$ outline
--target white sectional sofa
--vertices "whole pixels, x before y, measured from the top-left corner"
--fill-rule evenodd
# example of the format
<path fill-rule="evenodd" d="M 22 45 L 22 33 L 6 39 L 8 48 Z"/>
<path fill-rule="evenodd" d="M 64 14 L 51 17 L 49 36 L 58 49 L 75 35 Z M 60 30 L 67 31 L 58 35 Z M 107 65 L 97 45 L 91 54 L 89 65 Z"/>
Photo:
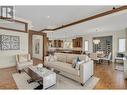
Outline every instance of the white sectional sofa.
<path fill-rule="evenodd" d="M 73 54 L 59 53 L 55 53 L 56 59 L 55 61 L 49 61 L 49 58 L 51 57 L 47 56 L 45 57 L 44 64 L 45 66 L 56 69 L 56 70 L 60 71 L 60 75 L 61 74 L 72 79 L 77 81 L 81 83 L 81 85 L 85 85 L 84 84 L 93 74 L 93 62 L 89 57 L 85 55 Z M 77 58 L 78 56 L 80 60 L 84 60 L 84 63 L 80 64 L 79 69 L 76 69 L 72 67 L 72 61 Z"/>

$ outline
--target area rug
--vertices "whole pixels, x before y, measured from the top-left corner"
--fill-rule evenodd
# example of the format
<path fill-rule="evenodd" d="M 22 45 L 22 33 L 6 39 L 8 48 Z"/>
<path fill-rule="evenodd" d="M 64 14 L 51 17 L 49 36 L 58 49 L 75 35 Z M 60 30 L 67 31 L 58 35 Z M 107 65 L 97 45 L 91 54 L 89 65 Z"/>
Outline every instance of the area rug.
<path fill-rule="evenodd" d="M 94 89 L 94 88 L 98 82 L 99 80 L 99 78 L 95 77 L 94 76 L 89 79 L 85 84 L 84 86 L 81 86 L 80 83 L 77 82 L 61 75 L 57 74 L 57 81 L 55 85 L 47 89 L 48 90 L 59 90 L 57 89 L 63 90 L 67 90 L 71 89 L 69 90 L 73 89 L 71 90 L 75 89 L 80 90 L 90 89 Z M 39 84 L 35 82 L 29 84 L 27 81 L 27 80 L 31 78 L 24 72 L 20 74 L 18 73 L 16 73 L 12 75 L 14 80 L 16 84 L 18 89 L 23 89 L 21 90 L 26 89 L 26 90 L 28 89 L 32 89 L 36 88 Z"/>

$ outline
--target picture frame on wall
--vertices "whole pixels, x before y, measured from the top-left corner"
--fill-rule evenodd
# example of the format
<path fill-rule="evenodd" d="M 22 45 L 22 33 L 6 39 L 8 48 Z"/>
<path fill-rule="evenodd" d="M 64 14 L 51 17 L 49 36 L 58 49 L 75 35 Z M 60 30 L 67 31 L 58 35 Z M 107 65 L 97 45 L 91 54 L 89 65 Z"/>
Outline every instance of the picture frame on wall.
<path fill-rule="evenodd" d="M 42 60 L 43 56 L 43 36 L 39 35 L 33 35 L 32 38 L 32 57 L 35 58 Z"/>
<path fill-rule="evenodd" d="M 19 36 L 5 35 L 0 35 L 0 50 L 4 51 L 9 50 L 20 50 L 20 37 Z"/>

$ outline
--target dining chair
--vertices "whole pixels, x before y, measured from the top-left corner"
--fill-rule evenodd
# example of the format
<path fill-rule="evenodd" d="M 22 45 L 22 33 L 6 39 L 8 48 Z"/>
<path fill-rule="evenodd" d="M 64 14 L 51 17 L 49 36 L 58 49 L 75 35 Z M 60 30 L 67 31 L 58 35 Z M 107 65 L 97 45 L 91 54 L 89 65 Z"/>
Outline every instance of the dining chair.
<path fill-rule="evenodd" d="M 101 58 L 99 59 L 103 61 L 101 62 L 103 62 L 107 61 L 108 63 L 109 64 L 110 64 L 112 53 L 111 55 L 111 51 L 108 56 Z"/>

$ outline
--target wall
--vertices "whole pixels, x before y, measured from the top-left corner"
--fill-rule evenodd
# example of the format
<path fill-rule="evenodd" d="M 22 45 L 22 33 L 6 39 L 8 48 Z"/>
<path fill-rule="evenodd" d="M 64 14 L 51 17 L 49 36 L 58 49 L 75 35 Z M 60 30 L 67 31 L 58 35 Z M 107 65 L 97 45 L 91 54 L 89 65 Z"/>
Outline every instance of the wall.
<path fill-rule="evenodd" d="M 116 55 L 117 55 L 118 49 L 118 38 L 125 38 L 125 33 L 126 35 L 125 30 L 126 29 L 124 29 L 119 31 L 116 31 L 112 32 L 114 31 L 110 32 L 112 31 L 108 32 L 104 32 L 100 33 L 99 31 L 99 33 L 95 33 L 87 34 L 83 36 L 83 51 L 84 49 L 84 41 L 87 40 L 89 41 L 89 52 L 93 52 L 93 40 L 92 42 L 93 38 L 93 37 L 97 37 L 106 36 L 112 36 L 113 44 L 112 43 L 112 48 L 113 52 L 112 50 L 113 55 L 112 53 L 113 60 L 113 62 Z"/>
<path fill-rule="evenodd" d="M 20 36 L 20 50 L 12 50 L 4 51 L 0 51 L 0 68 L 5 68 L 9 67 L 14 66 L 16 65 L 15 56 L 17 54 L 21 54 L 28 53 L 28 33 L 18 32 L 13 31 L 5 30 L 0 29 L 0 36 L 2 34 L 6 35 L 19 36 Z"/>

